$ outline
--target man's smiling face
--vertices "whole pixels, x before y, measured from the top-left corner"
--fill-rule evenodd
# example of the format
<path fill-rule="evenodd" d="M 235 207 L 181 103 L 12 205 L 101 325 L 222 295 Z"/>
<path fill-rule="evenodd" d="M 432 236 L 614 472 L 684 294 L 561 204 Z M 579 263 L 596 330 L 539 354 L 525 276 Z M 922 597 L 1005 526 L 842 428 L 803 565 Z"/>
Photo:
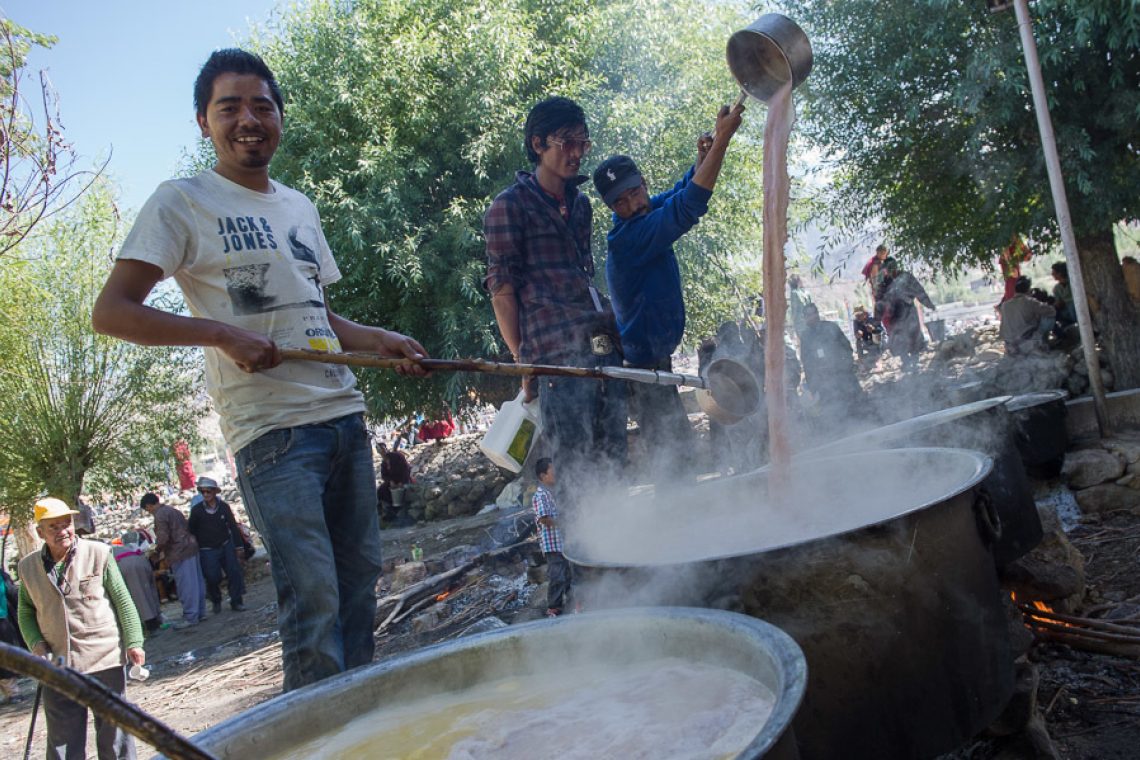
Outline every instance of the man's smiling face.
<path fill-rule="evenodd" d="M 219 75 L 214 81 L 211 95 L 205 114 L 199 114 L 197 118 L 203 137 L 211 139 L 217 157 L 217 171 L 223 176 L 243 185 L 242 177 L 267 176 L 268 166 L 279 144 L 282 131 L 282 117 L 266 81 L 256 74 L 240 74 L 227 72 Z"/>

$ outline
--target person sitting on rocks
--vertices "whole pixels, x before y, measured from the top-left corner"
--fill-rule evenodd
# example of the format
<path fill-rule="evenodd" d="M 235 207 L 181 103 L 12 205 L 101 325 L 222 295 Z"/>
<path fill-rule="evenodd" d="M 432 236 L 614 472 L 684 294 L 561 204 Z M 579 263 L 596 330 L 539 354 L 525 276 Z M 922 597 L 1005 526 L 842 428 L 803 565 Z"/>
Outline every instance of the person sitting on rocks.
<path fill-rule="evenodd" d="M 1004 342 L 1007 355 L 1014 356 L 1027 354 L 1044 346 L 1044 336 L 1049 332 L 1056 318 L 1056 309 L 1030 296 L 1031 281 L 1028 277 L 1022 276 L 1016 280 L 1014 296 L 1000 305 L 1001 325 L 999 329 L 999 336 Z"/>
<path fill-rule="evenodd" d="M 876 336 L 881 336 L 883 331 L 881 325 L 869 314 L 864 306 L 858 304 L 853 311 L 852 329 L 855 338 L 857 355 L 861 358 L 868 354 L 881 354 L 881 343 L 876 341 Z"/>
<path fill-rule="evenodd" d="M 1073 299 L 1072 290 L 1066 262 L 1055 262 L 1050 269 L 1056 283 L 1053 289 L 1053 295 L 1055 299 L 1056 313 L 1056 320 L 1059 328 L 1064 328 L 1077 322 Z"/>
<path fill-rule="evenodd" d="M 400 511 L 405 503 L 406 487 L 413 482 L 410 465 L 403 453 L 397 450 L 391 450 L 382 442 L 379 446 L 381 454 L 380 473 L 381 482 L 377 492 L 379 514 L 382 524 L 386 525 L 400 517 Z"/>

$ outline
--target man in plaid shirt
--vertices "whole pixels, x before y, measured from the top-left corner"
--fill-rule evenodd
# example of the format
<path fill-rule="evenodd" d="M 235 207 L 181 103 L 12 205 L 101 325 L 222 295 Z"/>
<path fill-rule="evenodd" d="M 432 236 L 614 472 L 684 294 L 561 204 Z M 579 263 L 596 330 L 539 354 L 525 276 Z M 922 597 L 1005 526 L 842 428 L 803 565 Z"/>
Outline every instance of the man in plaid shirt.
<path fill-rule="evenodd" d="M 588 367 L 622 365 L 616 325 L 612 310 L 593 284 L 594 264 L 591 253 L 592 210 L 588 198 L 577 188 L 588 178 L 580 174 L 581 163 L 591 144 L 583 110 L 569 98 L 551 97 L 537 104 L 526 118 L 525 147 L 534 172 L 518 171 L 515 183 L 498 195 L 486 215 L 484 223 L 488 262 L 485 286 L 490 294 L 501 335 L 516 361 Z M 620 381 L 559 377 L 545 378 L 536 390 L 528 377 L 522 381 L 527 400 L 539 398 L 545 434 L 570 482 L 595 481 L 610 467 L 620 470 L 626 459 L 627 388 Z"/>
<path fill-rule="evenodd" d="M 550 458 L 538 459 L 535 469 L 539 484 L 532 501 L 538 529 L 540 547 L 547 561 L 548 573 L 548 602 L 547 617 L 556 617 L 562 614 L 565 598 L 569 592 L 572 579 L 571 568 L 563 553 L 563 537 L 559 523 L 558 509 L 552 490 L 556 481 L 554 467 Z"/>

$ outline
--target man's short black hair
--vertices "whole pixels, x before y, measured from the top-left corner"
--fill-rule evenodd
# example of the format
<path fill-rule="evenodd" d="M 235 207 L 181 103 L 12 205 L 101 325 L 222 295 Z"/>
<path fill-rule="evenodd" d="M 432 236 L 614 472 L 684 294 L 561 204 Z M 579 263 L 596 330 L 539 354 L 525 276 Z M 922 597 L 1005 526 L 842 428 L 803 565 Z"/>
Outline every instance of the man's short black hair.
<path fill-rule="evenodd" d="M 536 477 L 541 478 L 550 468 L 552 464 L 551 458 L 547 457 L 543 457 L 538 459 L 535 465 L 535 471 Z"/>
<path fill-rule="evenodd" d="M 197 115 L 205 115 L 210 100 L 215 79 L 224 73 L 245 74 L 255 74 L 265 81 L 282 117 L 284 113 L 284 105 L 279 87 L 271 70 L 258 55 L 236 48 L 230 48 L 214 51 L 201 69 L 194 85 L 194 103 Z"/>
<path fill-rule="evenodd" d="M 1031 288 L 1031 279 L 1026 276 L 1019 276 L 1015 282 L 1014 289 L 1016 293 L 1021 294 L 1029 293 Z"/>
<path fill-rule="evenodd" d="M 561 130 L 571 129 L 579 126 L 586 127 L 586 121 L 583 109 L 571 99 L 559 96 L 554 96 L 541 101 L 532 108 L 528 115 L 524 130 L 524 146 L 528 158 L 532 164 L 538 164 L 539 156 L 532 146 L 532 138 L 536 136 L 541 137 L 545 148 L 545 138 Z M 586 137 L 590 133 L 587 128 Z"/>
<path fill-rule="evenodd" d="M 149 506 L 159 504 L 159 499 L 156 494 L 149 492 L 143 495 L 140 500 L 140 507 L 145 508 Z"/>
<path fill-rule="evenodd" d="M 1051 269 L 1054 274 L 1058 274 L 1067 279 L 1069 278 L 1066 262 L 1061 261 L 1053 263 Z"/>

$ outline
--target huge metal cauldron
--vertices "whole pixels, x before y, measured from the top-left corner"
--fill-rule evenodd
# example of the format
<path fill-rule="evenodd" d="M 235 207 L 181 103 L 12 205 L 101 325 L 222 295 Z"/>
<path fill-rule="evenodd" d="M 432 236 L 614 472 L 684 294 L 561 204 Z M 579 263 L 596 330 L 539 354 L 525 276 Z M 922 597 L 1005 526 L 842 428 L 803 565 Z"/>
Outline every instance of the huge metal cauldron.
<path fill-rule="evenodd" d="M 580 591 L 594 605 L 684 604 L 736 609 L 769 621 L 791 634 L 804 651 L 810 674 L 804 705 L 793 722 L 801 754 L 806 760 L 928 758 L 955 748 L 991 723 L 1009 700 L 1013 685 L 1013 665 L 1000 589 L 989 545 L 996 533 L 996 519 L 978 488 L 991 469 L 991 459 L 977 452 L 952 449 L 902 449 L 793 462 L 792 492 L 772 502 L 765 472 L 663 492 L 650 499 L 598 505 L 606 514 L 569 531 L 583 540 L 569 549 Z"/>
<path fill-rule="evenodd" d="M 1066 424 L 1068 391 L 1054 390 L 1017 395 L 1004 405 L 1017 424 L 1017 446 L 1022 462 L 1029 473 L 1044 478 L 1056 477 L 1061 472 L 1069 441 Z"/>
<path fill-rule="evenodd" d="M 912 446 L 951 446 L 981 451 L 994 459 L 993 471 L 983 484 L 1000 520 L 1000 535 L 993 545 L 994 559 L 1000 568 L 1024 555 L 1041 541 L 1043 530 L 1019 451 L 1020 431 L 1006 406 L 1010 396 L 999 396 L 922 415 L 844 438 L 831 444 L 801 453 L 800 457 L 813 458 L 847 452 L 865 451 Z"/>
<path fill-rule="evenodd" d="M 788 760 L 798 757 L 790 723 L 800 705 L 806 682 L 804 655 L 789 636 L 765 622 L 737 614 L 710 610 L 680 608 L 606 611 L 518 625 L 441 644 L 358 669 L 268 701 L 193 737 L 196 744 L 225 760 L 265 760 L 326 734 L 333 734 L 357 717 L 381 707 L 406 708 L 415 700 L 464 689 L 507 677 L 536 675 L 559 679 L 559 670 L 581 664 L 620 666 L 667 657 L 725 667 L 759 680 L 776 695 L 775 707 L 766 722 L 756 725 L 756 736 L 738 758 Z M 559 747 L 551 746 L 550 756 L 559 756 Z M 568 747 L 576 737 L 566 736 Z M 385 756 L 381 746 L 375 756 Z"/>

